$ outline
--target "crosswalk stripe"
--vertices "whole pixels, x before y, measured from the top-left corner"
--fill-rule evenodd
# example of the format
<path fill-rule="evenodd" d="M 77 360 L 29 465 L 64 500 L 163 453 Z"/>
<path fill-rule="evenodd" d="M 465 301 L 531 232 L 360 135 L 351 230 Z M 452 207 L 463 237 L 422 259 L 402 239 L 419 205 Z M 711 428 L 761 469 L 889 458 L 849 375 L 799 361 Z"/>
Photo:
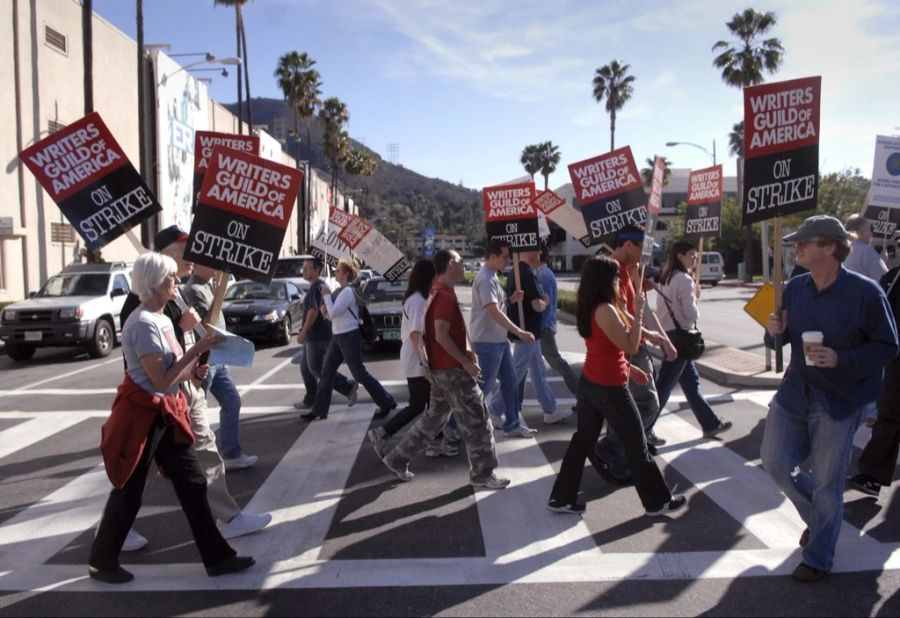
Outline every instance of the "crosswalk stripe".
<path fill-rule="evenodd" d="M 6 457 L 40 442 L 71 427 L 76 424 L 85 420 L 85 416 L 78 413 L 43 413 L 35 415 L 31 419 L 0 432 L 0 459 Z"/>

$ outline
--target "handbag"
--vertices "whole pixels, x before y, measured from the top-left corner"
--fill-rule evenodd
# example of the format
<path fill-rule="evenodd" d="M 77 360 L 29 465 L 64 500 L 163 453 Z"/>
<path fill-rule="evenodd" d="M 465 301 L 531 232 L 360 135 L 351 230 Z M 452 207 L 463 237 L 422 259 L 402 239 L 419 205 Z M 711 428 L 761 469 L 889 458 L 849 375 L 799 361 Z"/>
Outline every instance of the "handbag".
<path fill-rule="evenodd" d="M 353 310 L 348 307 L 348 310 L 357 322 L 364 341 L 371 344 L 378 341 L 378 331 L 374 319 L 365 304 L 360 301 L 359 295 L 353 287 L 352 292 L 355 294 L 358 302 L 359 316 Z"/>
<path fill-rule="evenodd" d="M 701 331 L 696 328 L 696 324 L 690 329 L 686 329 L 682 328 L 677 319 L 668 298 L 657 288 L 657 293 L 662 297 L 668 309 L 676 329 L 667 331 L 667 335 L 678 353 L 678 357 L 685 360 L 692 361 L 699 359 L 703 354 L 705 350 L 705 343 Z"/>

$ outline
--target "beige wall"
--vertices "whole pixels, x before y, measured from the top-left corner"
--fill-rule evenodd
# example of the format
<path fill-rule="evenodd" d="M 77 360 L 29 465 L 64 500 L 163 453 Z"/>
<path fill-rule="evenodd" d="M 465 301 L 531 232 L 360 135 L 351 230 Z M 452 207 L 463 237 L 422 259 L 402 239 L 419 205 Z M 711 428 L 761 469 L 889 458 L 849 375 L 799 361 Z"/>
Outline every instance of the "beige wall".
<path fill-rule="evenodd" d="M 19 300 L 38 288 L 44 280 L 75 260 L 83 241 L 64 244 L 51 242 L 51 222 L 64 222 L 56 205 L 40 188 L 31 172 L 19 164 L 17 152 L 47 136 L 50 119 L 66 125 L 84 116 L 81 20 L 81 6 L 77 0 L 0 0 L 0 81 L 4 86 L 0 94 L 0 116 L 6 128 L 0 132 L 0 217 L 13 217 L 14 234 L 0 237 L 0 301 Z M 139 168 L 139 150 L 136 43 L 95 13 L 93 21 L 94 75 L 94 105 L 134 165 Z M 209 100 L 210 129 L 224 132 L 237 132 L 237 118 L 217 102 Z M 131 261 L 137 256 L 137 250 L 123 237 L 103 248 L 103 259 Z M 67 55 L 45 44 L 46 25 L 67 36 Z M 14 89 L 14 11 L 18 10 L 19 97 Z M 285 237 L 282 254 L 288 254 L 296 245 L 297 212 Z M 285 154 L 282 162 L 293 167 L 296 162 Z"/>

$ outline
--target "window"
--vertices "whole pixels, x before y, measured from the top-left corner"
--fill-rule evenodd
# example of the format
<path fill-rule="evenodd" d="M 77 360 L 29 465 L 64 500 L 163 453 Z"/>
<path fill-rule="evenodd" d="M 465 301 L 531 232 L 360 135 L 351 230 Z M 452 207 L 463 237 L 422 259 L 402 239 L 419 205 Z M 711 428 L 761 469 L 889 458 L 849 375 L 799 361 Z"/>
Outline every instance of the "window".
<path fill-rule="evenodd" d="M 47 25 L 45 25 L 45 44 L 66 56 L 67 54 L 67 37 L 62 33 Z"/>
<path fill-rule="evenodd" d="M 48 130 L 51 134 L 63 129 L 66 125 L 51 119 L 48 122 Z"/>
<path fill-rule="evenodd" d="M 57 243 L 74 243 L 76 240 L 76 236 L 73 226 L 63 223 L 51 222 L 51 241 Z"/>
<path fill-rule="evenodd" d="M 120 274 L 115 276 L 112 291 L 119 290 L 123 290 L 127 294 L 131 291 L 127 280 L 125 276 Z"/>

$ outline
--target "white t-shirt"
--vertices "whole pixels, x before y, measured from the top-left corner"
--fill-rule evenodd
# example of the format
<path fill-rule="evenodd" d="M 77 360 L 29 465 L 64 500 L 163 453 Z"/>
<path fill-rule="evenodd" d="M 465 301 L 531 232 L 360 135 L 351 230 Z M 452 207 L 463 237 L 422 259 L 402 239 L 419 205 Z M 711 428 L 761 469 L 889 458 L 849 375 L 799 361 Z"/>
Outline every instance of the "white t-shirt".
<path fill-rule="evenodd" d="M 417 292 L 408 297 L 403 306 L 403 315 L 401 321 L 400 335 L 402 340 L 400 355 L 402 367 L 407 378 L 424 376 L 420 361 L 409 333 L 416 331 L 423 339 L 425 331 L 425 319 L 427 299 Z"/>
<path fill-rule="evenodd" d="M 150 311 L 142 305 L 129 316 L 122 332 L 122 342 L 123 354 L 128 368 L 127 373 L 136 384 L 149 393 L 157 395 L 164 395 L 157 391 L 140 361 L 141 357 L 162 352 L 166 368 L 170 368 L 184 353 L 177 340 L 171 320 L 165 315 Z M 174 384 L 165 394 L 175 394 L 178 390 L 178 384 Z"/>

